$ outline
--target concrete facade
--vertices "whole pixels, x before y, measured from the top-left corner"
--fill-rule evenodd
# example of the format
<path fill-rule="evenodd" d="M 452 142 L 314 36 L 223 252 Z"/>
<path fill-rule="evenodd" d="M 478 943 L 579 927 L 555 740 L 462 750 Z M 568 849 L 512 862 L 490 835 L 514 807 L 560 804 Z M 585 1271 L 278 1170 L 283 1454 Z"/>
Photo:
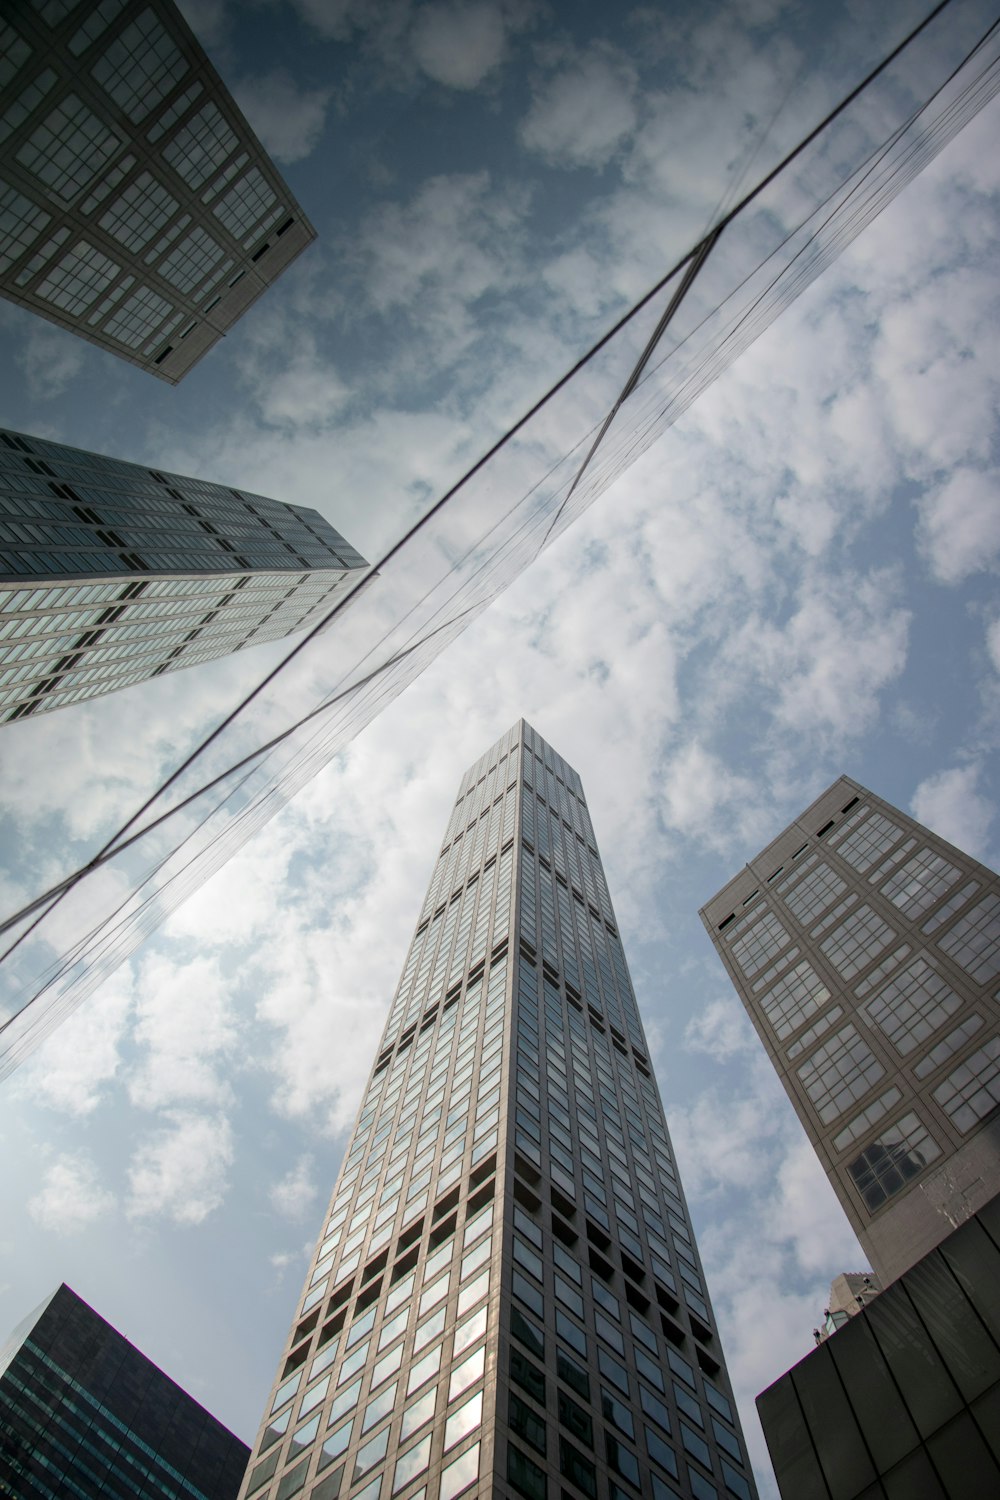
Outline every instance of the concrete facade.
<path fill-rule="evenodd" d="M 846 776 L 837 781 L 702 909 L 702 919 L 881 1283 L 887 1286 L 1000 1191 L 1000 880 L 995 873 Z"/>

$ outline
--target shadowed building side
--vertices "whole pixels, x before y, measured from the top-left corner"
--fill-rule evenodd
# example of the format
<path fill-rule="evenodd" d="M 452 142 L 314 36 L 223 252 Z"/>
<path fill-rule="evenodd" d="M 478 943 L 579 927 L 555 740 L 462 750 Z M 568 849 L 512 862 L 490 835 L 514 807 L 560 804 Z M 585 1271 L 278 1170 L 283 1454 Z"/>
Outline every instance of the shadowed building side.
<path fill-rule="evenodd" d="M 171 383 L 178 382 L 317 235 L 172 0 L 6 0 L 0 35 L 0 294 Z"/>

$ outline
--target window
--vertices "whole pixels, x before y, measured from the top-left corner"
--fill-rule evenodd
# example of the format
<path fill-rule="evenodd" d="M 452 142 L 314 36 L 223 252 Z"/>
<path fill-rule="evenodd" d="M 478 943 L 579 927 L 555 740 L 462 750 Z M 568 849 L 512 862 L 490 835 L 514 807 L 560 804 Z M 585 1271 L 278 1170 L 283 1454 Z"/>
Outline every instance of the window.
<path fill-rule="evenodd" d="M 544 1455 L 546 1451 L 546 1429 L 544 1421 L 523 1401 L 512 1392 L 509 1397 L 508 1418 L 509 1425 L 512 1431 L 537 1451 Z"/>
<path fill-rule="evenodd" d="M 83 191 L 111 159 L 121 144 L 120 138 L 103 124 L 75 95 L 70 94 L 49 114 L 17 152 L 17 160 L 52 192 L 67 203 Z"/>
<path fill-rule="evenodd" d="M 790 938 L 774 913 L 763 909 L 760 919 L 733 943 L 732 950 L 734 958 L 747 977 L 751 978 L 765 966 L 773 955 L 788 944 Z"/>
<path fill-rule="evenodd" d="M 598 1362 L 601 1372 L 627 1397 L 629 1393 L 629 1383 L 628 1372 L 622 1365 L 603 1349 L 598 1349 Z"/>
<path fill-rule="evenodd" d="M 437 1392 L 436 1387 L 407 1407 L 403 1414 L 400 1433 L 400 1441 L 404 1440 L 428 1421 L 433 1418 L 436 1406 Z"/>
<path fill-rule="evenodd" d="M 557 1348 L 556 1356 L 558 1377 L 589 1402 L 590 1396 L 590 1389 L 589 1378 L 585 1369 L 579 1365 L 566 1353 L 562 1350 Z"/>
<path fill-rule="evenodd" d="M 196 190 L 219 168 L 223 165 L 236 149 L 238 141 L 215 104 L 208 104 L 191 119 L 163 149 L 164 157 L 190 187 Z"/>
<path fill-rule="evenodd" d="M 478 1428 L 482 1417 L 483 1394 L 481 1391 L 465 1402 L 449 1415 L 445 1426 L 444 1447 L 445 1451 L 453 1447 Z"/>
<path fill-rule="evenodd" d="M 1000 895 L 992 894 L 983 899 L 955 924 L 939 941 L 939 946 L 977 982 L 985 984 L 1000 972 Z"/>
<path fill-rule="evenodd" d="M 558 1420 L 575 1438 L 589 1446 L 593 1447 L 593 1426 L 591 1416 L 559 1388 L 558 1393 Z"/>
<path fill-rule="evenodd" d="M 674 1450 L 648 1427 L 644 1427 L 644 1434 L 649 1457 L 673 1477 L 678 1478 L 678 1468 Z"/>
<path fill-rule="evenodd" d="M 399 1458 L 396 1465 L 393 1481 L 393 1494 L 405 1487 L 408 1483 L 417 1477 L 428 1467 L 432 1436 L 428 1435 Z"/>
<path fill-rule="evenodd" d="M 587 1341 L 585 1333 L 569 1318 L 560 1309 L 556 1309 L 555 1320 L 557 1335 L 585 1358 L 587 1354 Z"/>
<path fill-rule="evenodd" d="M 834 1147 L 838 1152 L 846 1150 L 854 1141 L 861 1138 L 881 1118 L 895 1107 L 902 1097 L 901 1092 L 898 1088 L 892 1087 L 876 1099 L 849 1122 L 847 1126 L 836 1135 L 833 1142 Z"/>
<path fill-rule="evenodd" d="M 845 979 L 852 979 L 895 940 L 895 934 L 866 903 L 850 913 L 821 944 L 821 949 Z"/>
<path fill-rule="evenodd" d="M 597 1489 L 596 1484 L 596 1472 L 594 1464 L 564 1438 L 560 1436 L 559 1445 L 559 1454 L 560 1470 L 584 1495 L 596 1500 Z"/>
<path fill-rule="evenodd" d="M 175 84 L 187 72 L 188 64 L 151 9 L 146 9 L 115 38 L 90 71 L 132 122 L 139 122 L 171 91 Z"/>
<path fill-rule="evenodd" d="M 540 1358 L 544 1356 L 544 1334 L 522 1314 L 516 1306 L 512 1306 L 510 1317 L 511 1333 L 535 1355 Z"/>
<path fill-rule="evenodd" d="M 827 863 L 819 863 L 794 885 L 784 898 L 787 905 L 801 923 L 807 927 L 840 896 L 846 888 L 846 883 Z"/>
<path fill-rule="evenodd" d="M 535 1463 L 512 1444 L 508 1444 L 507 1457 L 507 1479 L 517 1492 L 530 1500 L 546 1500 L 547 1491 L 545 1474 Z"/>
<path fill-rule="evenodd" d="M 121 267 L 82 239 L 50 270 L 38 288 L 38 295 L 71 315 L 78 315 L 84 312 L 117 277 Z"/>
<path fill-rule="evenodd" d="M 442 1472 L 439 1495 L 439 1500 L 454 1500 L 478 1479 L 480 1445 L 478 1442 L 445 1468 Z"/>
<path fill-rule="evenodd" d="M 883 894 L 912 921 L 917 921 L 960 878 L 961 872 L 953 865 L 927 847 L 923 847 L 891 876 L 882 889 Z"/>
<path fill-rule="evenodd" d="M 848 1171 L 869 1210 L 874 1211 L 891 1196 L 898 1192 L 940 1154 L 940 1149 L 916 1114 L 911 1112 L 889 1127 L 849 1165 Z"/>
<path fill-rule="evenodd" d="M 634 1439 L 634 1422 L 631 1409 L 622 1403 L 610 1392 L 602 1386 L 601 1391 L 601 1404 L 602 1414 L 605 1420 L 610 1422 L 629 1437 Z"/>
<path fill-rule="evenodd" d="M 761 997 L 761 1006 L 779 1041 L 785 1039 L 830 998 L 830 992 L 808 962 L 802 961 L 792 969 L 768 992 Z"/>
<path fill-rule="evenodd" d="M 869 1091 L 885 1071 L 852 1024 L 842 1028 L 827 1041 L 796 1071 L 822 1123 L 829 1123 Z"/>
<path fill-rule="evenodd" d="M 449 1383 L 448 1394 L 449 1401 L 453 1399 L 474 1382 L 483 1376 L 485 1365 L 485 1345 L 452 1370 Z"/>
<path fill-rule="evenodd" d="M 619 1474 L 638 1488 L 639 1484 L 639 1466 L 635 1455 L 620 1442 L 618 1438 L 606 1432 L 605 1441 L 608 1464 L 612 1471 Z"/>
<path fill-rule="evenodd" d="M 216 205 L 213 211 L 225 227 L 236 239 L 243 240 L 258 226 L 269 208 L 276 202 L 275 196 L 259 170 L 255 166 L 235 183 Z"/>
<path fill-rule="evenodd" d="M 860 872 L 866 871 L 885 853 L 891 848 L 902 835 L 902 830 L 878 812 L 873 812 L 867 820 L 854 828 L 847 837 L 842 837 L 842 831 L 838 830 L 829 841 L 831 846 L 835 846 L 839 855 Z"/>
<path fill-rule="evenodd" d="M 962 1003 L 944 979 L 921 958 L 917 958 L 864 1007 L 864 1012 L 884 1033 L 900 1053 L 906 1056 L 945 1021 Z"/>
<path fill-rule="evenodd" d="M 1000 1101 L 1000 1037 L 993 1037 L 970 1055 L 934 1090 L 934 1098 L 952 1119 L 957 1129 L 965 1133 L 993 1110 Z"/>
<path fill-rule="evenodd" d="M 545 1378 L 541 1371 L 516 1348 L 510 1348 L 510 1377 L 544 1407 L 545 1403 Z"/>

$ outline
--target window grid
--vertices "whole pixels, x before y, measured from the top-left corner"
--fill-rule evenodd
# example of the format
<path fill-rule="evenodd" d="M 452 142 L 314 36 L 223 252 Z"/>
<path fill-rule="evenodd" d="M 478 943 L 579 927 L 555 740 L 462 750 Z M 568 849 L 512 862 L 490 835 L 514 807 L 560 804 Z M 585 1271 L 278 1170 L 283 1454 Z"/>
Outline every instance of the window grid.
<path fill-rule="evenodd" d="M 903 830 L 879 812 L 873 812 L 865 821 L 848 833 L 847 837 L 839 838 L 840 830 L 830 837 L 829 846 L 837 848 L 838 855 L 862 874 L 866 871 L 893 846 L 902 835 Z"/>
<path fill-rule="evenodd" d="M 848 1172 L 869 1211 L 874 1212 L 891 1197 L 903 1189 L 940 1155 L 940 1148 L 916 1113 L 910 1111 L 866 1147 L 848 1167 Z"/>
<path fill-rule="evenodd" d="M 909 859 L 882 887 L 882 892 L 910 921 L 917 921 L 961 876 L 961 870 L 925 846 Z"/>
<path fill-rule="evenodd" d="M 789 942 L 789 936 L 773 911 L 763 909 L 758 920 L 731 945 L 733 957 L 748 978 L 752 978 L 775 954 Z"/>
<path fill-rule="evenodd" d="M 104 326 L 104 332 L 130 348 L 138 348 L 157 330 L 173 310 L 172 306 L 148 287 L 141 287 L 126 300 Z"/>
<path fill-rule="evenodd" d="M 853 1025 L 848 1024 L 822 1045 L 797 1071 L 800 1079 L 822 1122 L 827 1125 L 863 1096 L 884 1075 L 885 1070 Z"/>
<path fill-rule="evenodd" d="M 961 1006 L 961 1001 L 945 980 L 921 958 L 917 958 L 873 999 L 863 1007 L 863 1013 L 878 1026 L 901 1055 L 906 1056 L 942 1025 Z"/>
<path fill-rule="evenodd" d="M 68 203 L 87 187 L 112 158 L 122 143 L 120 137 L 101 122 L 78 97 L 70 93 L 36 129 L 18 151 L 16 159 L 51 191 Z"/>
<path fill-rule="evenodd" d="M 850 979 L 863 970 L 894 941 L 895 935 L 885 922 L 866 904 L 853 911 L 821 944 L 821 949 L 845 979 Z"/>
<path fill-rule="evenodd" d="M 180 204 L 147 172 L 143 172 L 104 213 L 99 220 L 100 226 L 133 253 L 140 253 L 145 247 L 178 210 Z"/>
<path fill-rule="evenodd" d="M 213 102 L 204 106 L 174 137 L 163 149 L 164 158 L 194 191 L 199 189 L 216 170 L 223 165 L 239 144 L 236 136 L 228 126 L 221 112 Z"/>
<path fill-rule="evenodd" d="M 846 889 L 846 883 L 827 863 L 820 863 L 800 880 L 784 897 L 786 905 L 803 925 L 808 926 L 820 916 Z"/>
<path fill-rule="evenodd" d="M 188 71 L 188 64 L 152 9 L 146 9 L 115 38 L 91 69 L 92 75 L 133 123 L 142 121 Z"/>
<path fill-rule="evenodd" d="M 804 960 L 783 976 L 771 991 L 760 998 L 760 1004 L 777 1038 L 783 1041 L 830 998 L 830 991 L 808 962 Z"/>
<path fill-rule="evenodd" d="M 0 273 L 17 261 L 34 242 L 51 221 L 51 216 L 15 189 L 0 182 Z"/>
<path fill-rule="evenodd" d="M 69 313 L 78 315 L 86 311 L 120 273 L 121 267 L 85 241 L 80 241 L 51 269 L 38 288 L 38 295 Z"/>
<path fill-rule="evenodd" d="M 938 946 L 978 983 L 986 984 L 1000 972 L 1000 894 L 989 894 L 964 916 L 938 941 Z"/>
<path fill-rule="evenodd" d="M 950 1117 L 958 1130 L 965 1134 L 990 1113 L 1000 1101 L 1000 1037 L 993 1037 L 964 1060 L 933 1092 L 934 1099 Z"/>
<path fill-rule="evenodd" d="M 242 240 L 259 222 L 275 202 L 275 195 L 258 169 L 254 167 L 241 178 L 234 185 L 216 204 L 213 211 L 228 231 L 237 239 Z"/>

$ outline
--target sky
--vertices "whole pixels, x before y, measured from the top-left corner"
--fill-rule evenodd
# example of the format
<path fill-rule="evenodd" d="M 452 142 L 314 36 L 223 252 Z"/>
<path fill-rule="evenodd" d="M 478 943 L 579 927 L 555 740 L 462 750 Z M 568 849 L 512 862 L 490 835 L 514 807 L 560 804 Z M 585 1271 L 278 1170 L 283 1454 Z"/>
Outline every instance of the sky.
<path fill-rule="evenodd" d="M 996 105 L 987 108 L 616 485 L 128 962 L 0 1091 L 0 1327 L 11 1327 L 64 1279 L 245 1439 L 253 1435 L 462 771 L 520 715 L 581 771 L 763 1496 L 774 1495 L 752 1397 L 809 1350 L 832 1276 L 861 1266 L 860 1251 L 701 927 L 696 910 L 834 778 L 845 772 L 995 867 L 1000 851 L 996 749 L 1000 720 L 1000 511 L 994 503 L 1000 349 L 996 279 L 1000 208 Z M 752 6 L 622 10 L 515 3 L 279 4 L 197 0 L 185 12 L 319 230 L 320 240 L 175 391 L 9 304 L 0 304 L 0 423 L 17 429 L 314 505 L 372 558 L 699 235 L 745 168 L 750 177 L 920 13 L 913 7 Z M 76 865 L 275 656 L 262 649 L 2 731 L 5 907 Z"/>

